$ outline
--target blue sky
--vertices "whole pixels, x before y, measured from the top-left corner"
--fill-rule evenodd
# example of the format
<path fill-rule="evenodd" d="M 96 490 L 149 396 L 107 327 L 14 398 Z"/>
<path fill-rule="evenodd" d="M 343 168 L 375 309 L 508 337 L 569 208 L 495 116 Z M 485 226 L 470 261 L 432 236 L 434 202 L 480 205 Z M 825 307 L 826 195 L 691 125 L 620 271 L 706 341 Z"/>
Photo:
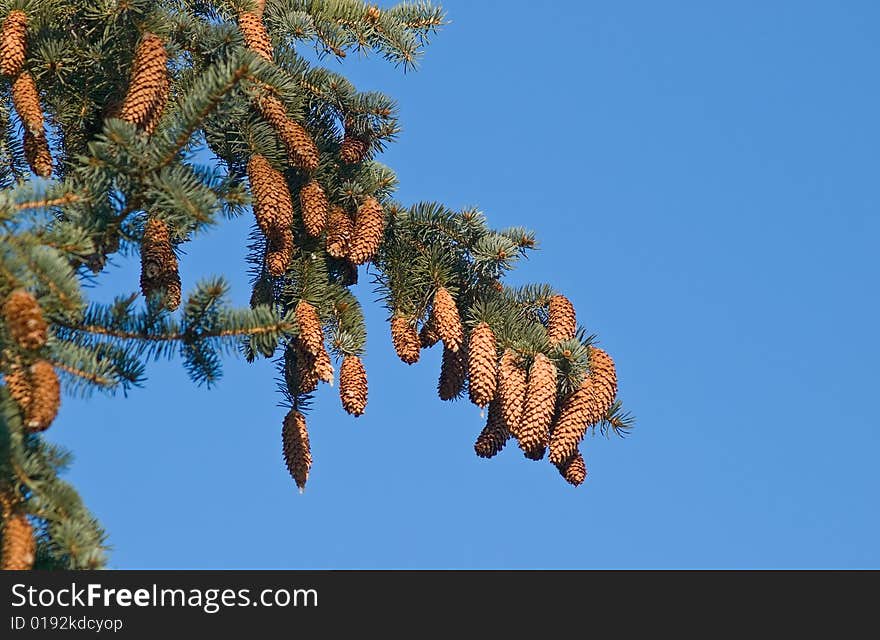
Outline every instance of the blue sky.
<path fill-rule="evenodd" d="M 411 368 L 395 359 L 381 309 L 368 285 L 357 290 L 368 311 L 370 397 L 366 415 L 355 421 L 341 411 L 335 389 L 322 388 L 309 419 L 315 461 L 307 490 L 299 495 L 280 458 L 280 419 L 271 364 L 228 359 L 222 384 L 210 391 L 190 385 L 179 362 L 151 364 L 149 385 L 126 398 L 67 399 L 49 436 L 77 454 L 70 477 L 111 534 L 113 568 L 303 568 L 880 567 L 877 460 L 880 449 L 877 412 L 880 306 L 877 299 L 878 195 L 880 6 L 872 2 L 552 2 L 448 0 L 449 25 L 434 39 L 419 72 L 405 75 L 375 60 L 349 60 L 342 66 L 360 88 L 386 91 L 399 101 L 404 133 L 383 158 L 400 175 L 400 201 L 438 200 L 454 207 L 478 205 L 495 226 L 525 225 L 537 230 L 542 248 L 514 274 L 513 282 L 550 281 L 574 301 L 581 321 L 616 359 L 622 399 L 639 421 L 628 440 L 589 438 L 582 449 L 591 475 L 579 490 L 567 486 L 549 464 L 527 461 L 512 447 L 490 462 L 475 458 L 471 443 L 483 424 L 477 407 L 436 398 L 437 348 Z M 190 245 L 181 270 L 186 285 L 208 274 L 226 273 L 240 305 L 250 297 L 244 260 L 249 217 L 223 225 Z M 137 265 L 123 262 L 103 279 L 98 297 L 137 289 Z"/>

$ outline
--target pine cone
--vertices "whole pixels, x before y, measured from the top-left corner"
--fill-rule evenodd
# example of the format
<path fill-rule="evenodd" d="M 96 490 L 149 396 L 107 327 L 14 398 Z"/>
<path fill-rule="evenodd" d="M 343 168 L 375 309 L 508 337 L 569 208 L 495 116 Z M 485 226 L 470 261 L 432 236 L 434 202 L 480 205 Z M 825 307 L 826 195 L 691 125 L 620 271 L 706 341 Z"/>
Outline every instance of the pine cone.
<path fill-rule="evenodd" d="M 4 376 L 5 383 L 11 397 L 19 406 L 23 415 L 27 415 L 32 395 L 32 387 L 29 375 L 25 369 L 16 365 L 8 372 Z"/>
<path fill-rule="evenodd" d="M 607 413 L 617 394 L 617 378 L 615 365 L 613 360 L 604 350 L 594 347 L 590 347 L 590 377 L 598 405 L 595 410 L 600 416 L 594 423 L 600 421 Z"/>
<path fill-rule="evenodd" d="M 2 549 L 0 553 L 0 570 L 32 570 L 36 556 L 36 541 L 33 528 L 24 513 L 16 513 L 4 518 Z"/>
<path fill-rule="evenodd" d="M 167 75 L 163 76 L 157 89 L 153 103 L 145 118 L 143 125 L 143 131 L 148 135 L 152 135 L 156 129 L 167 106 L 170 94 L 170 84 Z"/>
<path fill-rule="evenodd" d="M 299 329 L 299 340 L 307 352 L 315 356 L 324 351 L 324 336 L 320 319 L 315 307 L 305 300 L 300 300 L 295 307 L 295 315 Z"/>
<path fill-rule="evenodd" d="M 45 135 L 38 137 L 33 135 L 29 129 L 24 129 L 23 138 L 23 148 L 26 161 L 33 172 L 40 177 L 47 178 L 51 176 L 53 168 L 53 161 L 48 141 Z"/>
<path fill-rule="evenodd" d="M 163 221 L 152 216 L 147 222 L 141 244 L 141 277 L 140 281 L 142 292 L 145 298 L 149 299 L 156 295 L 161 295 L 163 306 L 170 310 L 174 310 L 179 306 L 181 299 L 181 285 L 178 269 L 178 263 L 172 247 L 170 231 L 168 225 Z"/>
<path fill-rule="evenodd" d="M 285 229 L 289 229 L 293 222 L 293 207 L 290 193 L 287 182 L 283 174 L 275 169 L 264 156 L 255 153 L 248 161 L 248 173 L 253 199 L 253 209 L 256 220 L 262 232 L 269 238 L 274 233 L 283 234 Z"/>
<path fill-rule="evenodd" d="M 587 476 L 587 471 L 584 459 L 579 452 L 575 452 L 563 465 L 556 465 L 560 473 L 567 482 L 576 487 L 582 484 L 585 480 Z"/>
<path fill-rule="evenodd" d="M 22 10 L 12 10 L 8 15 L 3 23 L 0 35 L 0 73 L 12 77 L 18 75 L 25 61 L 27 49 L 27 16 Z"/>
<path fill-rule="evenodd" d="M 381 243 L 384 232 L 384 210 L 376 198 L 369 196 L 359 206 L 350 243 L 348 258 L 356 265 L 364 264 L 372 259 Z"/>
<path fill-rule="evenodd" d="M 519 436 L 519 443 L 527 458 L 539 460 L 543 457 L 549 441 L 549 431 L 554 412 L 557 392 L 557 371 L 553 362 L 543 354 L 539 352 L 536 356 L 529 372 L 527 390 Z"/>
<path fill-rule="evenodd" d="M 308 432 L 305 417 L 297 410 L 291 409 L 284 420 L 282 432 L 283 455 L 290 474 L 295 481 L 300 491 L 304 490 L 312 463 Z"/>
<path fill-rule="evenodd" d="M 391 320 L 391 334 L 392 340 L 396 353 L 403 362 L 407 364 L 413 364 L 419 360 L 420 352 L 420 343 L 418 334 L 411 320 L 401 315 L 394 315 Z"/>
<path fill-rule="evenodd" d="M 466 375 L 465 357 L 462 351 L 453 351 L 444 346 L 441 367 L 441 371 L 438 386 L 438 391 L 439 397 L 443 400 L 452 400 L 458 398 L 463 392 Z"/>
<path fill-rule="evenodd" d="M 332 257 L 339 259 L 344 258 L 347 253 L 353 225 L 351 220 L 343 207 L 337 205 L 330 207 L 328 225 L 328 231 L 326 239 L 326 249 L 328 254 Z"/>
<path fill-rule="evenodd" d="M 51 364 L 43 360 L 39 360 L 30 367 L 29 374 L 31 386 L 31 397 L 25 415 L 25 426 L 31 433 L 45 431 L 54 420 L 57 415 L 61 403 L 60 390 L 60 383 L 57 375 Z"/>
<path fill-rule="evenodd" d="M 369 149 L 369 143 L 363 139 L 352 134 L 346 133 L 339 150 L 339 157 L 343 164 L 357 164 L 363 162 Z"/>
<path fill-rule="evenodd" d="M 324 191 L 320 184 L 316 180 L 312 179 L 302 187 L 300 194 L 300 201 L 304 226 L 308 234 L 313 237 L 317 237 L 323 232 L 327 222 L 329 204 Z"/>
<path fill-rule="evenodd" d="M 262 19 L 261 15 L 257 12 L 246 11 L 239 13 L 238 20 L 239 27 L 243 35 L 247 47 L 265 59 L 271 62 L 273 58 L 273 51 L 271 41 Z"/>
<path fill-rule="evenodd" d="M 288 227 L 281 227 L 283 228 L 271 230 L 267 237 L 266 256 L 266 262 L 267 270 L 271 276 L 279 277 L 284 275 L 291 261 L 294 247 L 292 230 Z"/>
<path fill-rule="evenodd" d="M 471 401 L 478 406 L 483 407 L 490 403 L 495 396 L 497 384 L 497 352 L 495 336 L 487 322 L 481 322 L 471 332 L 467 351 L 468 355 L 468 371 L 469 383 L 468 388 Z"/>
<path fill-rule="evenodd" d="M 168 59 L 164 44 L 158 36 L 149 32 L 144 34 L 136 50 L 132 65 L 128 90 L 119 113 L 120 119 L 130 123 L 143 131 L 149 122 L 154 129 L 168 96 L 168 76 L 167 65 Z"/>
<path fill-rule="evenodd" d="M 330 357 L 323 343 L 320 350 L 314 357 L 314 366 L 315 374 L 318 379 L 319 380 L 331 385 L 333 384 L 334 371 Z"/>
<path fill-rule="evenodd" d="M 549 317 L 547 329 L 547 335 L 551 344 L 555 344 L 562 341 L 570 339 L 574 337 L 577 329 L 575 309 L 569 300 L 563 295 L 555 295 L 550 298 L 549 307 Z"/>
<path fill-rule="evenodd" d="M 27 72 L 23 72 L 16 77 L 12 87 L 13 105 L 26 130 L 30 131 L 32 135 L 38 138 L 45 138 L 44 121 L 38 89 L 32 76 Z"/>
<path fill-rule="evenodd" d="M 500 405 L 497 399 L 489 404 L 487 423 L 475 442 L 474 448 L 477 455 L 482 458 L 491 458 L 501 451 L 510 437 L 509 433 L 503 422 Z"/>
<path fill-rule="evenodd" d="M 524 368 L 520 366 L 516 354 L 508 348 L 503 354 L 500 363 L 498 375 L 498 388 L 502 419 L 507 430 L 515 437 L 519 439 L 521 435 L 521 425 L 527 390 L 527 373 Z"/>
<path fill-rule="evenodd" d="M 346 412 L 357 417 L 364 413 L 367 400 L 368 387 L 366 372 L 360 357 L 349 355 L 344 357 L 340 370 L 339 389 L 342 406 Z"/>
<path fill-rule="evenodd" d="M 294 339 L 285 351 L 285 381 L 291 395 L 309 394 L 315 391 L 319 383 L 315 356 L 306 351 L 299 341 Z"/>
<path fill-rule="evenodd" d="M 46 342 L 47 338 L 48 326 L 43 316 L 42 310 L 38 302 L 30 293 L 23 289 L 16 289 L 9 296 L 3 306 L 3 316 L 10 334 L 15 341 L 24 349 L 33 350 L 41 348 Z"/>
<path fill-rule="evenodd" d="M 433 299 L 433 315 L 437 331 L 444 343 L 445 347 L 453 351 L 458 351 L 464 341 L 463 328 L 460 318 L 458 309 L 454 300 L 451 295 L 444 287 L 440 287 L 436 292 Z"/>
<path fill-rule="evenodd" d="M 436 324 L 432 313 L 423 324 L 419 332 L 420 344 L 422 348 L 428 348 L 433 347 L 436 343 L 440 341 L 440 336 L 436 328 Z"/>
<path fill-rule="evenodd" d="M 315 171 L 319 163 L 319 152 L 312 137 L 306 129 L 300 124 L 288 117 L 286 109 L 281 100 L 274 95 L 266 94 L 258 100 L 257 105 L 262 115 L 272 126 L 287 149 L 289 159 L 292 164 L 308 173 Z"/>

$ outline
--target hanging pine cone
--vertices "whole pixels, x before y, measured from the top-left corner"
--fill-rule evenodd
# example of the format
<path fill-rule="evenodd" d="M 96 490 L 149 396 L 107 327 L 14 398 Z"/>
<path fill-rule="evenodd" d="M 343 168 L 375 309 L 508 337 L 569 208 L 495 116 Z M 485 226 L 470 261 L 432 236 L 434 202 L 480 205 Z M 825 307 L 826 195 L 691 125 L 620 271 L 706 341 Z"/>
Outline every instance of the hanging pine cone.
<path fill-rule="evenodd" d="M 45 137 L 43 112 L 41 106 L 39 94 L 36 84 L 30 73 L 23 72 L 16 77 L 12 87 L 13 105 L 25 128 L 38 138 Z"/>
<path fill-rule="evenodd" d="M 36 541 L 33 528 L 24 513 L 12 513 L 4 516 L 2 551 L 0 555 L 0 570 L 32 570 L 36 556 Z"/>
<path fill-rule="evenodd" d="M 157 118 L 156 111 L 164 109 L 164 102 L 167 98 L 168 76 L 167 65 L 168 59 L 164 44 L 158 36 L 149 32 L 144 34 L 136 50 L 131 70 L 128 90 L 119 113 L 119 118 L 143 130 L 148 122 Z"/>
<path fill-rule="evenodd" d="M 445 347 L 453 351 L 458 351 L 463 342 L 464 332 L 457 306 L 452 296 L 445 287 L 439 287 L 433 298 L 433 315 L 437 331 L 444 343 Z"/>
<path fill-rule="evenodd" d="M 575 452 L 563 465 L 556 465 L 560 473 L 567 482 L 576 487 L 582 484 L 585 480 L 587 476 L 587 471 L 584 459 L 579 452 Z"/>
<path fill-rule="evenodd" d="M 295 307 L 295 315 L 299 330 L 299 339 L 304 348 L 313 355 L 317 355 L 324 350 L 324 338 L 321 321 L 315 307 L 305 300 L 300 300 Z"/>
<path fill-rule="evenodd" d="M 363 162 L 369 149 L 369 145 L 367 141 L 362 138 L 346 132 L 345 136 L 341 144 L 339 151 L 339 157 L 343 164 L 358 164 Z"/>
<path fill-rule="evenodd" d="M 273 95 L 267 93 L 258 100 L 257 105 L 262 115 L 272 126 L 287 149 L 289 161 L 295 166 L 308 173 L 315 171 L 319 163 L 319 152 L 312 137 L 306 129 L 300 124 L 288 117 L 286 108 L 280 99 Z"/>
<path fill-rule="evenodd" d="M 357 417 L 364 413 L 367 400 L 368 387 L 366 371 L 360 357 L 348 355 L 344 357 L 340 370 L 339 390 L 342 406 L 346 412 Z"/>
<path fill-rule="evenodd" d="M 273 57 L 273 50 L 271 41 L 260 14 L 254 11 L 239 12 L 238 19 L 239 27 L 242 33 L 247 47 L 268 61 L 272 61 Z"/>
<path fill-rule="evenodd" d="M 535 358 L 529 372 L 527 390 L 519 436 L 519 443 L 527 458 L 539 460 L 543 457 L 549 441 L 549 431 L 554 412 L 557 392 L 557 371 L 553 362 L 545 354 L 539 353 Z"/>
<path fill-rule="evenodd" d="M 300 201 L 304 226 L 308 234 L 313 237 L 319 236 L 324 230 L 326 226 L 329 206 L 328 200 L 322 187 L 315 179 L 310 179 L 302 188 L 300 192 Z"/>
<path fill-rule="evenodd" d="M 497 399 L 489 404 L 487 423 L 475 442 L 474 448 L 477 455 L 482 458 L 489 458 L 493 457 L 502 450 L 510 436 L 508 431 L 503 422 L 500 405 Z"/>
<path fill-rule="evenodd" d="M 166 74 L 161 80 L 159 86 L 156 91 L 155 98 L 143 122 L 143 131 L 148 135 L 152 135 L 156 129 L 167 106 L 170 94 L 170 83 Z"/>
<path fill-rule="evenodd" d="M 348 258 L 356 265 L 364 264 L 372 259 L 381 243 L 384 231 L 384 210 L 376 198 L 369 196 L 360 205 L 356 216 L 350 244 Z"/>
<path fill-rule="evenodd" d="M 52 365 L 45 360 L 39 360 L 29 367 L 29 374 L 31 389 L 31 395 L 25 414 L 25 425 L 29 432 L 41 432 L 49 427 L 57 415 L 61 401 L 59 380 Z"/>
<path fill-rule="evenodd" d="M 268 273 L 272 276 L 279 277 L 284 275 L 291 261 L 294 247 L 292 230 L 288 227 L 281 227 L 283 228 L 271 230 L 267 237 L 266 256 L 266 265 Z"/>
<path fill-rule="evenodd" d="M 527 374 L 525 370 L 519 363 L 518 358 L 512 350 L 508 349 L 503 353 L 500 363 L 498 375 L 498 390 L 502 419 L 507 430 L 515 437 L 519 439 L 521 435 L 521 427 L 523 411 L 527 392 Z"/>
<path fill-rule="evenodd" d="M 33 350 L 41 348 L 46 343 L 48 327 L 39 304 L 32 294 L 23 289 L 16 289 L 8 297 L 3 306 L 3 316 L 8 330 L 12 338 L 24 349 Z"/>
<path fill-rule="evenodd" d="M 403 362 L 407 364 L 413 364 L 419 360 L 420 352 L 420 344 L 418 334 L 411 320 L 402 315 L 394 315 L 391 320 L 391 334 L 392 340 L 396 353 Z"/>
<path fill-rule="evenodd" d="M 17 403 L 20 408 L 23 415 L 26 415 L 29 407 L 32 395 L 32 387 L 28 373 L 22 366 L 15 366 L 3 376 L 8 391 L 13 400 Z"/>
<path fill-rule="evenodd" d="M 0 35 L 0 72 L 6 76 L 15 77 L 21 70 L 27 53 L 27 16 L 22 10 L 12 10 L 8 15 L 3 23 Z"/>
<path fill-rule="evenodd" d="M 315 374 L 319 380 L 331 385 L 332 385 L 333 381 L 334 372 L 331 359 L 323 343 L 320 350 L 314 357 L 314 366 Z"/>
<path fill-rule="evenodd" d="M 423 324 L 419 332 L 419 337 L 421 348 L 428 348 L 433 347 L 436 343 L 440 341 L 440 336 L 436 328 L 436 324 L 432 313 Z"/>
<path fill-rule="evenodd" d="M 575 310 L 571 302 L 564 295 L 555 295 L 550 298 L 549 307 L 547 333 L 548 338 L 551 344 L 555 344 L 559 342 L 573 338 L 575 335 L 577 327 Z"/>
<path fill-rule="evenodd" d="M 152 216 L 147 222 L 141 244 L 141 277 L 140 281 L 142 292 L 145 298 L 150 299 L 154 296 L 161 296 L 162 305 L 170 310 L 176 310 L 181 300 L 181 283 L 178 271 L 178 263 L 172 247 L 170 231 L 168 226 L 164 221 Z"/>
<path fill-rule="evenodd" d="M 490 403 L 495 396 L 497 381 L 497 353 L 495 336 L 487 322 L 481 322 L 471 332 L 467 351 L 468 357 L 468 388 L 471 401 L 478 406 L 483 407 Z"/>
<path fill-rule="evenodd" d="M 29 129 L 25 129 L 23 135 L 23 148 L 26 161 L 33 172 L 40 177 L 47 178 L 51 176 L 53 168 L 53 162 L 51 152 L 48 141 L 45 135 L 41 136 L 34 136 Z"/>
<path fill-rule="evenodd" d="M 312 463 L 308 432 L 305 417 L 297 410 L 291 409 L 284 420 L 282 432 L 283 455 L 290 474 L 295 481 L 300 491 L 304 490 Z"/>
<path fill-rule="evenodd" d="M 284 175 L 273 167 L 265 157 L 259 154 L 253 154 L 249 160 L 247 169 L 252 193 L 254 215 L 261 230 L 268 238 L 273 232 L 283 234 L 283 230 L 291 227 L 293 220 L 293 207 L 290 191 Z"/>
<path fill-rule="evenodd" d="M 440 398 L 445 401 L 456 399 L 462 394 L 466 377 L 466 367 L 464 354 L 460 351 L 453 351 L 444 345 L 441 367 L 441 371 L 438 386 L 438 393 Z"/>
<path fill-rule="evenodd" d="M 593 410 L 601 416 L 595 420 L 594 424 L 605 417 L 617 394 L 617 381 L 616 368 L 613 360 L 604 350 L 594 347 L 590 347 L 590 360 L 589 364 L 590 370 L 589 378 L 592 383 L 598 406 Z"/>
<path fill-rule="evenodd" d="M 305 349 L 299 341 L 294 339 L 285 352 L 285 380 L 288 388 L 292 395 L 310 394 L 316 390 L 319 382 L 316 364 L 316 358 Z"/>
<path fill-rule="evenodd" d="M 343 207 L 334 204 L 329 210 L 327 227 L 328 231 L 326 239 L 326 250 L 330 256 L 340 259 L 345 257 L 348 251 L 348 246 L 352 231 L 353 223 Z"/>

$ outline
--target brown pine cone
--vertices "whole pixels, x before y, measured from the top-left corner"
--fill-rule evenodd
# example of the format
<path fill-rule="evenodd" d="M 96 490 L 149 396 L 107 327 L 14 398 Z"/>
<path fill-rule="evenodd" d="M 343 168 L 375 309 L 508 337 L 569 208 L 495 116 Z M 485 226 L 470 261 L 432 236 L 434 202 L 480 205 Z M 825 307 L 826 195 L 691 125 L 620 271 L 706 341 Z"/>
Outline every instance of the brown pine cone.
<path fill-rule="evenodd" d="M 239 27 L 242 33 L 247 47 L 268 61 L 272 61 L 273 57 L 273 50 L 270 37 L 269 36 L 260 14 L 254 11 L 244 11 L 239 13 L 238 18 Z"/>
<path fill-rule="evenodd" d="M 339 392 L 342 405 L 346 412 L 357 417 L 364 413 L 367 400 L 368 387 L 366 371 L 360 358 L 352 355 L 346 355 L 343 360 L 340 370 Z"/>
<path fill-rule="evenodd" d="M 142 292 L 145 298 L 149 299 L 156 295 L 162 296 L 162 305 L 170 310 L 174 310 L 179 306 L 181 299 L 181 285 L 178 269 L 178 263 L 172 247 L 170 230 L 167 223 L 155 217 L 150 217 L 147 222 L 141 244 L 141 277 L 140 281 Z"/>
<path fill-rule="evenodd" d="M 266 265 L 268 273 L 272 276 L 279 277 L 284 275 L 291 261 L 294 247 L 292 230 L 288 227 L 281 227 L 283 228 L 271 230 L 267 237 L 266 256 Z"/>
<path fill-rule="evenodd" d="M 3 306 L 3 317 L 11 337 L 24 349 L 33 350 L 38 349 L 45 345 L 48 333 L 48 326 L 43 316 L 42 310 L 38 302 L 30 293 L 23 289 L 16 289 L 9 296 Z"/>
<path fill-rule="evenodd" d="M 502 356 L 500 363 L 498 375 L 498 392 L 503 422 L 508 431 L 519 440 L 523 412 L 527 390 L 527 372 L 520 364 L 517 356 L 512 350 L 507 349 Z"/>
<path fill-rule="evenodd" d="M 420 352 L 420 343 L 418 334 L 411 320 L 401 315 L 394 315 L 391 320 L 391 336 L 394 347 L 397 354 L 402 361 L 407 364 L 413 364 L 419 360 Z"/>
<path fill-rule="evenodd" d="M 471 332 L 467 351 L 468 355 L 468 363 L 469 395 L 472 402 L 478 406 L 483 407 L 490 403 L 495 396 L 497 384 L 497 352 L 495 336 L 487 322 L 481 322 Z"/>
<path fill-rule="evenodd" d="M 329 206 L 328 200 L 322 187 L 314 178 L 303 186 L 300 192 L 300 201 L 304 226 L 308 234 L 313 237 L 320 236 L 326 226 Z"/>
<path fill-rule="evenodd" d="M 136 50 L 131 70 L 128 90 L 119 113 L 119 118 L 143 130 L 147 124 L 158 119 L 156 114 L 157 110 L 160 116 L 167 98 L 168 88 L 167 53 L 163 42 L 157 35 L 148 32 L 144 34 Z"/>
<path fill-rule="evenodd" d="M 23 148 L 26 161 L 33 172 L 37 175 L 44 178 L 48 178 L 52 175 L 53 167 L 53 161 L 48 141 L 45 135 L 38 137 L 33 135 L 29 129 L 24 129 L 23 138 Z"/>
<path fill-rule="evenodd" d="M 286 108 L 280 99 L 273 95 L 267 93 L 257 101 L 257 105 L 262 115 L 272 126 L 287 149 L 289 161 L 295 166 L 308 173 L 315 171 L 319 163 L 319 152 L 312 137 L 305 127 L 288 117 Z"/>
<path fill-rule="evenodd" d="M 17 9 L 11 11 L 4 20 L 0 34 L 0 73 L 12 77 L 18 75 L 25 61 L 27 49 L 27 15 L 22 11 Z"/>
<path fill-rule="evenodd" d="M 309 439 L 305 417 L 297 410 L 291 409 L 284 420 L 282 434 L 283 455 L 290 474 L 295 481 L 301 492 L 304 490 L 312 463 Z"/>
<path fill-rule="evenodd" d="M 348 133 L 347 132 L 339 149 L 339 157 L 343 164 L 357 164 L 363 162 L 369 149 L 369 144 L 361 138 Z"/>
<path fill-rule="evenodd" d="M 38 138 L 45 138 L 44 120 L 39 93 L 35 81 L 29 72 L 22 72 L 15 79 L 12 86 L 13 105 L 25 128 L 30 131 L 32 135 Z"/>
<path fill-rule="evenodd" d="M 300 300 L 295 307 L 295 315 L 299 330 L 299 339 L 304 348 L 311 354 L 316 356 L 325 350 L 324 343 L 324 336 L 321 322 L 315 307 L 305 300 Z"/>
<path fill-rule="evenodd" d="M 453 351 L 444 345 L 441 367 L 441 371 L 438 386 L 438 393 L 440 398 L 445 401 L 455 399 L 461 396 L 463 390 L 466 377 L 466 368 L 465 357 L 461 350 Z"/>
<path fill-rule="evenodd" d="M 20 408 L 23 415 L 26 415 L 29 407 L 32 395 L 32 387 L 28 371 L 23 367 L 16 365 L 9 370 L 3 377 L 10 395 Z"/>
<path fill-rule="evenodd" d="M 539 460 L 543 457 L 549 441 L 550 427 L 554 412 L 557 392 L 557 371 L 553 362 L 544 353 L 537 354 L 529 371 L 526 397 L 520 429 L 519 440 L 520 447 L 528 458 L 535 460 Z"/>
<path fill-rule="evenodd" d="M 293 339 L 285 353 L 285 380 L 291 394 L 296 395 L 312 393 L 317 389 L 319 380 L 315 357 L 304 348 L 298 339 Z"/>
<path fill-rule="evenodd" d="M 497 399 L 489 404 L 487 423 L 475 442 L 474 448 L 477 455 L 482 458 L 489 458 L 493 457 L 502 450 L 510 436 L 508 431 L 503 422 L 500 405 Z"/>
<path fill-rule="evenodd" d="M 452 296 L 445 287 L 440 287 L 436 292 L 433 299 L 433 315 L 437 331 L 447 348 L 453 351 L 458 351 L 463 343 L 464 331 L 456 304 Z"/>
<path fill-rule="evenodd" d="M 356 265 L 364 264 L 372 259 L 381 243 L 384 232 L 385 221 L 383 208 L 376 198 L 369 196 L 360 205 L 355 219 L 351 242 L 350 241 L 348 256 L 352 263 Z"/>
<path fill-rule="evenodd" d="M 157 89 L 154 101 L 144 120 L 143 127 L 144 132 L 148 135 L 152 135 L 155 131 L 167 106 L 170 94 L 170 83 L 166 74 L 162 79 Z"/>
<path fill-rule="evenodd" d="M 348 247 L 353 227 L 353 223 L 343 207 L 337 205 L 330 207 L 328 223 L 327 225 L 328 229 L 326 240 L 326 250 L 330 256 L 339 259 L 343 258 L 347 255 Z"/>
<path fill-rule="evenodd" d="M 549 341 L 553 344 L 573 338 L 575 335 L 577 327 L 575 309 L 569 300 L 563 295 L 555 295 L 550 298 L 549 307 L 547 333 Z"/>
<path fill-rule="evenodd" d="M 579 452 L 575 452 L 565 463 L 557 466 L 560 473 L 567 482 L 576 487 L 582 484 L 585 480 L 587 476 L 587 471 L 584 459 Z"/>
<path fill-rule="evenodd" d="M 52 365 L 44 360 L 37 360 L 30 368 L 29 373 L 31 388 L 31 397 L 25 415 L 25 426 L 31 433 L 45 431 L 54 420 L 57 415 L 61 401 L 59 380 Z"/>
<path fill-rule="evenodd" d="M 419 332 L 420 344 L 422 348 L 428 348 L 432 347 L 440 341 L 440 336 L 436 328 L 436 324 L 432 313 L 423 324 Z"/>
<path fill-rule="evenodd" d="M 36 556 L 36 541 L 33 528 L 25 514 L 21 513 L 12 513 L 7 516 L 4 515 L 2 547 L 0 554 L 0 570 L 29 570 L 33 568 Z"/>
<path fill-rule="evenodd" d="M 314 366 L 315 374 L 319 380 L 332 385 L 333 382 L 334 372 L 331 360 L 329 354 L 323 344 L 320 350 L 314 357 Z"/>
<path fill-rule="evenodd" d="M 290 191 L 284 175 L 273 167 L 265 157 L 259 154 L 253 154 L 249 160 L 248 165 L 248 175 L 251 187 L 253 203 L 253 209 L 256 220 L 262 232 L 269 238 L 273 233 L 284 234 L 283 230 L 291 227 L 293 220 L 293 208 Z"/>

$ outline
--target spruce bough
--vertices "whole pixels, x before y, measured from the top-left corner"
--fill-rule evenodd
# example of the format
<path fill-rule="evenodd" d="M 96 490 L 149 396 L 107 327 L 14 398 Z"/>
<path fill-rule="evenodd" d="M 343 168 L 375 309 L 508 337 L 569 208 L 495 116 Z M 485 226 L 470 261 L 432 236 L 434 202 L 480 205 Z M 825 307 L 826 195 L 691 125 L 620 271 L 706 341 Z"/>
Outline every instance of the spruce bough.
<path fill-rule="evenodd" d="M 533 233 L 521 228 L 493 230 L 477 209 L 455 211 L 435 202 L 406 206 L 393 200 L 397 177 L 375 159 L 399 131 L 394 101 L 378 92 L 360 92 L 342 76 L 309 62 L 301 53 L 314 46 L 321 58 L 369 49 L 404 69 L 413 67 L 429 39 L 445 22 L 443 11 L 427 2 L 407 2 L 385 9 L 355 0 L 30 0 L 13 0 L 0 6 L 0 72 L 3 76 L 0 109 L 0 367 L 0 497 L 2 568 L 101 568 L 106 561 L 106 535 L 73 488 L 59 477 L 71 458 L 47 440 L 64 392 L 126 391 L 142 383 L 147 359 L 178 355 L 196 384 L 217 383 L 223 351 L 240 350 L 248 360 L 274 358 L 289 413 L 279 417 L 282 457 L 301 490 L 312 468 L 306 415 L 315 388 L 338 377 L 341 408 L 356 417 L 368 410 L 364 318 L 350 287 L 369 268 L 387 311 L 394 346 L 405 364 L 418 362 L 420 350 L 442 343 L 444 357 L 437 390 L 444 401 L 467 397 L 489 411 L 474 447 L 479 457 L 493 457 L 513 438 L 529 459 L 549 459 L 565 480 L 577 486 L 587 473 L 578 445 L 589 428 L 625 434 L 633 423 L 618 401 L 615 363 L 576 322 L 574 306 L 550 285 L 505 286 L 503 276 L 537 245 Z M 227 217 L 253 215 L 248 257 L 253 286 L 250 309 L 231 308 L 223 278 L 182 284 L 178 270 L 178 247 Z M 88 301 L 83 283 L 100 275 L 111 255 L 140 256 L 140 281 L 108 305 Z"/>

